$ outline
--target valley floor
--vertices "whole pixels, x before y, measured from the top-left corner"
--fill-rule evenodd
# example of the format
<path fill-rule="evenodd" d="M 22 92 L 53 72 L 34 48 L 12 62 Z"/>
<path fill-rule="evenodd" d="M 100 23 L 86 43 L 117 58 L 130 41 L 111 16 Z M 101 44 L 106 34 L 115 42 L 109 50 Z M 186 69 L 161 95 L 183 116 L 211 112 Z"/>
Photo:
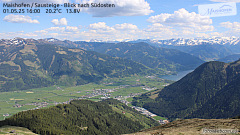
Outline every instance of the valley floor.
<path fill-rule="evenodd" d="M 0 120 L 3 120 L 19 112 L 29 110 L 50 107 L 48 106 L 53 106 L 59 104 L 68 104 L 71 100 L 76 99 L 87 99 L 95 101 L 100 101 L 107 98 L 113 98 L 117 99 L 126 104 L 130 103 L 130 99 L 135 96 L 141 95 L 143 93 L 151 91 L 156 89 L 160 89 L 164 87 L 170 83 L 169 81 L 155 77 L 143 76 L 131 76 L 133 77 L 117 78 L 110 78 L 105 80 L 99 84 L 89 83 L 91 84 L 82 85 L 74 87 L 65 87 L 55 86 L 43 88 L 34 89 L 21 91 L 0 92 Z"/>

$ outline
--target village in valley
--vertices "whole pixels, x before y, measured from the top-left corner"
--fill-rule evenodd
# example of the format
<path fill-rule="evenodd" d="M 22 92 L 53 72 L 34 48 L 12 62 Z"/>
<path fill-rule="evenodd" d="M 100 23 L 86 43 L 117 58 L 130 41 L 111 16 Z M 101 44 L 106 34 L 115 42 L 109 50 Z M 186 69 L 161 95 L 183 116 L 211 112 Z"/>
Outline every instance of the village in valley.
<path fill-rule="evenodd" d="M 135 97 L 147 92 L 152 91 L 159 89 L 153 82 L 160 82 L 161 86 L 162 87 L 169 85 L 169 83 L 164 81 L 164 79 L 157 78 L 154 76 L 146 76 L 145 79 L 150 81 L 145 81 L 145 84 L 141 82 L 141 79 L 136 79 L 136 81 L 135 82 L 131 81 L 131 83 L 123 84 L 117 86 L 113 86 L 117 82 L 111 81 L 107 81 L 103 83 L 105 87 L 98 88 L 97 84 L 94 88 L 83 90 L 84 89 L 71 90 L 70 92 L 68 88 L 63 88 L 59 86 L 55 86 L 54 90 L 50 92 L 48 90 L 48 94 L 46 94 L 46 97 L 39 97 L 35 98 L 35 101 L 29 102 L 22 102 L 26 99 L 17 99 L 11 98 L 10 101 L 5 101 L 9 104 L 12 104 L 11 108 L 15 109 L 20 110 L 24 108 L 25 107 L 29 106 L 33 107 L 22 111 L 39 109 L 48 107 L 60 104 L 69 104 L 72 100 L 89 99 L 95 101 L 99 101 L 110 98 L 116 99 L 129 106 L 136 110 L 142 114 L 152 118 L 156 120 L 161 124 L 165 124 L 169 122 L 168 120 L 157 115 L 152 113 L 144 108 L 135 106 L 134 107 L 128 99 Z M 10 116 L 14 114 L 15 113 L 8 112 L 2 114 L 3 119 Z M 59 97 L 64 96 L 62 97 L 66 96 L 67 94 L 69 98 L 67 100 L 63 101 L 61 101 L 65 99 L 59 99 Z M 27 91 L 26 94 L 34 94 L 40 91 Z M 154 85 L 147 86 L 146 83 L 153 84 L 155 85 L 153 86 Z M 160 117 L 160 119 L 155 119 L 156 117 Z M 12 103 L 9 102 L 12 101 Z"/>

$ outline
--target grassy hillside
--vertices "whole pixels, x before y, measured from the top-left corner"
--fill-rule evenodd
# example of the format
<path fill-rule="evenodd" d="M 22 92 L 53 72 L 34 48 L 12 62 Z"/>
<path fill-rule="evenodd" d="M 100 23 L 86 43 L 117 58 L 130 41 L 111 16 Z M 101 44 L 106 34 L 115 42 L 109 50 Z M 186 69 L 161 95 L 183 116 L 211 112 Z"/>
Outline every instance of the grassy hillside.
<path fill-rule="evenodd" d="M 4 127 L 0 127 L 0 134 L 3 135 L 9 135 L 13 134 L 22 135 L 38 135 L 34 133 L 33 132 L 26 128 L 21 127 L 9 126 L 2 126 Z"/>
<path fill-rule="evenodd" d="M 136 133 L 132 133 L 132 135 L 202 135 L 204 129 L 216 130 L 217 129 L 223 129 L 234 130 L 235 132 L 240 129 L 240 120 L 238 119 L 186 119 L 184 120 L 177 120 L 167 124 L 159 126 L 144 130 L 141 131 Z M 235 133 L 238 134 L 240 133 Z"/>

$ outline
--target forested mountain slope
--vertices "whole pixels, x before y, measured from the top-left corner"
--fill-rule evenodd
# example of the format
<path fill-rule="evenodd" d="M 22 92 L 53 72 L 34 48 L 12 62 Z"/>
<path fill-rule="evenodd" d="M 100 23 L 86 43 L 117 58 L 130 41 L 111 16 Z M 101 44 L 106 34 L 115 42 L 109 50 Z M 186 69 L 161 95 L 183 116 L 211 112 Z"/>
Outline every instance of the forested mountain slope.
<path fill-rule="evenodd" d="M 160 115 L 171 119 L 180 118 L 230 118 L 239 115 L 240 97 L 239 89 L 240 85 L 239 81 L 240 75 L 240 60 L 232 63 L 226 63 L 214 61 L 205 63 L 200 66 L 191 73 L 187 75 L 180 80 L 166 87 L 158 93 L 158 97 L 154 100 L 149 101 L 149 99 L 143 95 L 141 101 L 148 101 L 143 104 L 143 107 L 148 109 L 153 112 Z M 135 104 L 139 104 L 136 98 Z"/>
<path fill-rule="evenodd" d="M 74 135 L 84 134 L 85 135 L 114 135 L 126 133 L 130 133 L 138 131 L 146 127 L 144 126 L 147 125 L 150 127 L 157 126 L 158 124 L 157 122 L 140 114 L 140 113 L 135 111 L 131 108 L 123 105 L 117 100 L 110 99 L 102 102 L 95 102 L 87 100 L 79 100 L 71 101 L 71 104 L 59 105 L 45 109 L 31 110 L 29 111 L 21 112 L 9 118 L 4 121 L 0 121 L 0 125 L 9 125 L 26 127 L 36 133 L 43 135 L 57 135 L 61 134 Z M 123 111 L 127 113 L 126 114 L 116 111 L 116 108 L 120 110 L 124 107 Z M 127 114 L 131 114 L 136 117 L 128 117 Z M 114 110 L 113 105 L 115 108 Z"/>

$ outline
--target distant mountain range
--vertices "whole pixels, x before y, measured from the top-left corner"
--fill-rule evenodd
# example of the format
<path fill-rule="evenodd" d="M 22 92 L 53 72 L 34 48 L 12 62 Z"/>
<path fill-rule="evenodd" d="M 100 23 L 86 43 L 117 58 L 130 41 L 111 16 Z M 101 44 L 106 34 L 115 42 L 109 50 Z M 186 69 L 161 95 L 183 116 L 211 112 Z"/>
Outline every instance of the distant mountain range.
<path fill-rule="evenodd" d="M 186 39 L 180 38 L 176 39 L 162 40 L 152 40 L 148 39 L 144 40 L 145 39 L 134 40 L 136 41 L 127 40 L 124 42 L 133 43 L 137 43 L 144 42 L 150 44 L 150 45 L 160 47 L 172 49 L 176 49 L 183 52 L 188 53 L 197 57 L 205 61 L 208 61 L 217 60 L 233 54 L 240 53 L 240 38 L 238 37 L 216 37 L 212 38 L 206 38 Z M 91 50 L 97 47 L 107 43 L 102 41 L 96 40 L 92 40 L 89 42 L 80 41 L 78 42 L 74 42 L 70 45 L 71 44 L 64 44 L 66 45 L 74 47 L 78 47 L 83 48 L 88 50 L 90 49 Z M 120 43 L 115 41 L 114 41 L 112 42 L 107 42 L 110 43 Z M 53 40 L 51 39 L 44 39 L 47 41 Z"/>
<path fill-rule="evenodd" d="M 190 46 L 201 45 L 208 44 L 212 45 L 216 44 L 223 45 L 240 45 L 240 38 L 238 37 L 214 37 L 212 38 L 203 38 L 187 39 L 180 38 L 176 39 L 162 40 L 145 40 L 145 41 L 158 44 L 161 45 L 165 45 L 182 46 Z M 141 41 L 142 42 L 141 40 L 136 40 L 137 42 Z"/>
<path fill-rule="evenodd" d="M 26 39 L 22 39 L 18 39 L 8 40 L 0 40 L 0 91 L 18 90 L 36 88 L 50 86 L 56 84 L 68 86 L 72 86 L 84 84 L 91 82 L 96 82 L 106 77 L 117 77 L 133 75 L 135 74 L 156 73 L 156 71 L 136 62 L 127 59 L 117 58 L 91 51 L 87 51 L 80 49 L 72 49 L 64 47 L 54 45 L 50 45 L 40 40 Z"/>
<path fill-rule="evenodd" d="M 196 68 L 198 66 L 203 63 L 203 61 L 196 57 L 189 54 L 178 51 L 178 50 L 155 47 L 143 42 L 139 43 L 119 43 L 109 44 L 109 43 L 97 45 L 93 46 L 91 50 L 106 54 L 114 57 L 118 57 L 127 59 L 135 61 L 143 64 L 151 68 L 166 71 L 180 71 L 192 69 Z"/>
<path fill-rule="evenodd" d="M 217 60 L 233 54 L 225 45 L 203 45 L 185 46 L 165 45 L 176 49 L 169 49 L 161 47 L 156 47 L 143 42 L 135 43 L 126 42 L 118 43 L 91 42 L 79 41 L 75 41 L 75 42 L 67 40 L 62 41 L 54 38 L 38 39 L 40 40 L 16 38 L 14 39 L 0 39 L 0 72 L 2 73 L 0 77 L 0 90 L 11 90 L 35 88 L 48 86 L 56 84 L 60 84 L 69 86 L 85 84 L 86 83 L 98 81 L 105 77 L 113 77 L 125 76 L 135 74 L 150 74 L 154 73 L 161 74 L 172 73 L 185 70 L 193 69 L 204 62 L 200 59 L 207 60 Z M 239 38 L 232 38 L 231 46 L 238 47 L 237 39 Z M 235 60 L 238 56 L 234 56 Z M 168 40 L 171 41 L 177 42 L 174 40 Z"/>
<path fill-rule="evenodd" d="M 161 47 L 167 48 L 176 49 L 183 52 L 190 54 L 199 58 L 202 60 L 207 61 L 212 61 L 217 60 L 224 57 L 234 54 L 230 49 L 225 46 L 221 45 L 212 45 L 206 44 L 204 45 L 187 46 L 163 46 Z"/>
<path fill-rule="evenodd" d="M 237 61 L 239 58 L 240 60 L 240 54 L 232 54 L 234 55 L 230 55 L 223 58 L 216 60 L 219 61 L 227 63 Z"/>
<path fill-rule="evenodd" d="M 188 46 L 205 45 L 207 44 L 212 45 L 226 45 L 224 46 L 232 45 L 230 46 L 240 45 L 240 37 L 214 37 L 210 38 L 195 38 L 191 39 L 177 38 L 161 40 L 142 39 L 134 40 L 126 40 L 122 42 L 135 43 L 137 43 L 142 42 L 161 45 L 176 46 Z M 121 43 L 118 41 L 110 41 L 106 42 L 101 40 L 93 39 L 88 42 L 89 43 Z M 52 38 L 46 38 L 48 39 L 43 39 L 44 41 L 53 42 L 60 41 L 60 40 Z M 84 42 L 86 41 L 81 41 Z"/>
<path fill-rule="evenodd" d="M 77 41 L 73 42 L 65 40 L 66 41 L 62 41 L 54 39 L 44 39 L 43 42 L 48 42 L 52 44 L 55 44 L 67 47 L 81 48 L 82 49 L 94 51 L 105 54 L 115 57 L 118 57 L 127 59 L 135 61 L 151 68 L 160 70 L 165 71 L 163 72 L 169 71 L 173 72 L 178 71 L 193 69 L 203 63 L 203 61 L 196 57 L 180 51 L 173 49 L 167 49 L 159 47 L 155 47 L 143 42 L 139 43 L 126 43 L 128 42 L 115 43 L 92 42 Z"/>
<path fill-rule="evenodd" d="M 238 37 L 217 37 L 213 38 L 206 38 L 186 39 L 180 38 L 176 39 L 162 40 L 157 40 L 141 39 L 133 41 L 129 40 L 123 43 L 138 43 L 142 42 L 147 43 L 150 45 L 162 48 L 175 49 L 195 56 L 205 61 L 211 61 L 216 60 L 235 54 L 240 54 L 240 38 Z M 91 40 L 90 42 L 82 41 L 74 41 L 64 40 L 64 41 L 53 38 L 48 38 L 44 39 L 40 39 L 36 41 L 47 44 L 57 45 L 64 46 L 70 48 L 80 48 L 85 50 L 89 50 L 98 51 L 98 47 L 99 48 L 104 45 L 104 46 L 108 46 L 110 44 L 116 44 L 121 43 L 116 41 L 109 42 L 105 42 L 98 40 Z M 19 44 L 17 38 L 15 38 L 7 41 L 10 44 Z M 3 41 L 7 42 L 3 38 L 0 42 Z"/>
<path fill-rule="evenodd" d="M 193 55 L 196 56 L 205 61 L 210 61 L 219 59 L 236 53 L 240 53 L 240 38 L 238 37 L 216 37 L 212 38 L 206 38 L 186 39 L 180 38 L 176 39 L 162 40 L 141 40 L 141 39 L 134 41 L 128 41 L 132 43 L 141 42 L 145 42 L 150 44 L 150 45 L 167 48 L 179 50 Z"/>
<path fill-rule="evenodd" d="M 145 65 L 151 68 L 155 68 L 156 69 L 173 71 L 184 70 L 193 69 L 203 63 L 203 61 L 193 56 L 174 49 L 167 49 L 159 47 L 155 47 L 143 42 L 139 43 L 128 43 L 124 42 L 118 43 L 113 43 L 95 42 L 75 41 L 75 42 L 67 40 L 62 41 L 57 39 L 52 38 L 48 38 L 46 39 L 42 39 L 36 40 L 34 41 L 38 44 L 43 44 L 56 45 L 63 46 L 69 48 L 78 48 L 91 51 L 94 51 L 105 54 L 115 57 L 119 57 L 135 61 Z M 16 39 L 12 39 L 5 43 L 12 44 L 21 44 L 21 42 Z"/>
<path fill-rule="evenodd" d="M 164 116 L 171 119 L 182 118 L 229 118 L 234 117 L 240 115 L 240 93 L 239 89 L 240 85 L 240 60 L 230 63 L 226 63 L 214 61 L 205 63 L 200 66 L 180 80 L 166 87 L 158 93 L 158 97 L 154 100 L 145 95 L 134 99 L 137 100 L 141 99 L 141 103 L 134 100 L 135 104 L 141 104 L 145 108 L 161 116 Z"/>

